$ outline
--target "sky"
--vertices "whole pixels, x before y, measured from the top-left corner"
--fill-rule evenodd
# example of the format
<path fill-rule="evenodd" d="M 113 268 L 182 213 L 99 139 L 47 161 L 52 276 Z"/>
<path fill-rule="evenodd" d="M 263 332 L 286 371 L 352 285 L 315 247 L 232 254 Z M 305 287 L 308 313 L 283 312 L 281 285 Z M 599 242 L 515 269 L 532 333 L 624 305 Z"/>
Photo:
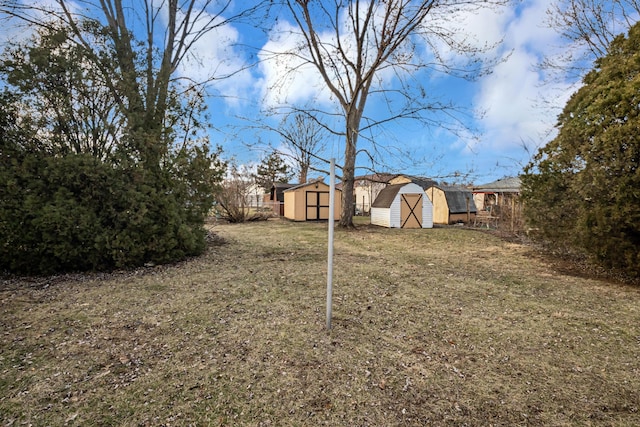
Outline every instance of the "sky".
<path fill-rule="evenodd" d="M 463 120 L 469 129 L 452 134 L 435 123 L 428 127 L 419 122 L 398 121 L 390 123 L 372 137 L 382 149 L 374 166 L 364 154 L 358 158 L 356 175 L 369 174 L 371 170 L 425 176 L 451 182 L 472 182 L 482 184 L 507 176 L 517 175 L 538 149 L 555 136 L 556 118 L 578 83 L 574 81 L 549 84 L 543 71 L 537 66 L 545 56 L 558 54 L 563 48 L 562 41 L 556 32 L 544 25 L 549 0 L 526 0 L 498 10 L 487 10 L 472 14 L 455 16 L 456 25 L 464 29 L 465 35 L 479 45 L 501 42 L 487 54 L 487 60 L 496 57 L 499 61 L 491 73 L 471 82 L 443 75 L 419 76 L 429 91 L 444 101 L 452 100 L 464 110 Z M 293 46 L 294 41 L 287 30 L 292 24 L 281 18 L 268 35 L 241 27 L 227 28 L 203 43 L 220 46 L 215 51 L 203 49 L 209 63 L 224 63 L 230 70 L 248 63 L 247 54 L 237 46 L 250 44 L 255 50 L 251 53 L 264 60 L 260 64 L 212 86 L 212 92 L 221 96 L 210 99 L 214 126 L 223 132 L 212 133 L 212 142 L 222 145 L 225 155 L 242 164 L 257 163 L 265 154 L 264 143 L 279 148 L 278 134 L 267 129 L 256 129 L 254 121 L 267 123 L 267 127 L 277 127 L 277 120 L 264 117 L 260 111 L 270 107 L 292 105 L 310 105 L 331 108 L 329 93 L 312 67 L 303 67 L 282 85 L 283 76 L 287 75 L 282 61 L 269 61 L 266 52 L 282 51 Z M 339 166 L 343 157 L 344 143 L 339 137 L 328 137 L 324 158 L 334 157 Z M 377 109 L 384 109 L 384 101 L 371 97 L 365 114 L 376 114 Z M 186 64 L 181 72 L 191 76 L 204 71 L 196 64 Z M 360 143 L 365 149 L 369 143 L 361 138 Z M 216 41 L 227 40 L 226 49 Z"/>
<path fill-rule="evenodd" d="M 507 176 L 517 175 L 539 148 L 554 137 L 556 118 L 579 82 L 569 80 L 551 85 L 538 64 L 546 56 L 558 54 L 565 46 L 557 33 L 545 25 L 545 16 L 550 0 L 521 0 L 496 10 L 484 10 L 471 14 L 456 14 L 445 25 L 463 29 L 460 34 L 476 46 L 497 44 L 486 55 L 486 60 L 499 59 L 492 72 L 471 82 L 445 75 L 421 74 L 415 75 L 427 89 L 429 96 L 458 105 L 464 113 L 460 118 L 467 127 L 453 134 L 439 124 L 439 117 L 429 126 L 413 121 L 392 121 L 371 135 L 379 151 L 374 165 L 365 154 L 358 157 L 356 175 L 368 174 L 373 171 L 411 174 L 446 181 L 482 184 Z M 210 138 L 212 145 L 221 145 L 225 159 L 233 159 L 239 164 L 255 166 L 268 152 L 267 144 L 281 149 L 278 133 L 269 130 L 278 126 L 279 118 L 265 116 L 264 110 L 294 105 L 329 110 L 335 106 L 313 67 L 299 67 L 295 75 L 286 72 L 286 61 L 268 54 L 291 48 L 296 40 L 290 34 L 291 24 L 283 14 L 265 33 L 247 25 L 226 25 L 208 33 L 196 42 L 190 55 L 177 72 L 195 81 L 232 74 L 229 78 L 214 80 L 208 87 L 208 102 L 212 128 Z M 344 140 L 328 135 L 321 157 L 327 159 L 334 157 L 339 166 L 343 160 Z M 378 97 L 370 97 L 365 115 L 377 116 L 385 110 L 385 101 Z M 381 74 L 382 85 L 394 85 L 393 76 Z M 459 58 L 445 50 L 443 55 L 455 63 Z M 372 148 L 366 139 L 360 138 L 360 148 Z M 316 168 L 327 171 L 328 165 L 318 163 Z M 322 172 L 313 172 L 310 177 L 323 176 Z M 17 37 L 7 29 L 5 37 Z"/>

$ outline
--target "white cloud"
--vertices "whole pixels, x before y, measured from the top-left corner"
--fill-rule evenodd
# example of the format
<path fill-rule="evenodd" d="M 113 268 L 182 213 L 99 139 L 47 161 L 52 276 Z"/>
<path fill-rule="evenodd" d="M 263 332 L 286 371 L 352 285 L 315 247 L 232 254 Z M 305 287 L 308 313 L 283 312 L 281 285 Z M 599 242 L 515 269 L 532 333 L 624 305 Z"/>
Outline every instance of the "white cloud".
<path fill-rule="evenodd" d="M 303 103 L 309 100 L 315 100 L 323 104 L 330 102 L 330 96 L 325 84 L 316 68 L 301 57 L 305 53 L 300 49 L 302 38 L 297 31 L 297 27 L 283 21 L 279 21 L 272 31 L 269 39 L 265 44 L 258 56 L 261 61 L 259 70 L 262 77 L 256 83 L 261 93 L 263 102 L 267 108 L 276 106 Z M 292 52 L 301 55 L 280 55 L 284 52 Z"/>
<path fill-rule="evenodd" d="M 308 55 L 306 42 L 297 26 L 282 19 L 273 29 L 269 39 L 259 55 L 262 61 L 260 68 L 262 78 L 260 82 L 266 106 L 298 103 L 313 100 L 325 105 L 332 101 L 332 95 L 317 69 L 304 57 Z M 364 69 L 368 68 L 366 63 L 377 56 L 375 41 L 377 37 L 372 37 L 368 40 L 369 45 L 364 48 L 370 51 L 357 59 L 356 57 L 360 53 L 356 47 L 358 43 L 355 39 L 352 20 L 343 8 L 338 21 L 340 37 L 340 49 L 354 64 L 361 60 L 365 62 Z M 410 67 L 380 67 L 376 72 L 374 85 L 387 87 L 401 74 L 409 72 Z M 327 49 L 337 48 L 336 31 L 330 23 L 323 22 L 317 25 L 316 30 L 322 45 Z M 328 74 L 336 87 L 348 86 L 347 76 L 353 74 L 338 58 L 336 70 L 329 70 Z M 384 7 L 381 3 L 373 13 L 373 20 L 378 26 L 382 26 Z M 368 8 L 360 4 L 360 13 L 364 14 Z M 419 52 L 407 52 L 406 59 Z M 278 55 L 278 53 L 289 53 L 290 55 Z M 351 84 L 355 79 L 351 76 Z M 401 53 L 402 48 L 395 52 Z"/>
<path fill-rule="evenodd" d="M 189 53 L 181 63 L 178 70 L 179 75 L 190 79 L 197 83 L 209 81 L 212 88 L 224 96 L 228 104 L 237 105 L 247 96 L 246 91 L 252 84 L 252 77 L 245 60 L 244 54 L 236 47 L 240 37 L 239 30 L 228 24 L 215 26 L 218 23 L 222 22 L 222 17 L 215 18 L 214 23 L 210 22 L 213 16 L 204 13 L 194 25 L 193 35 L 207 27 L 214 26 L 216 27 L 206 31 L 191 47 Z M 184 19 L 180 15 L 178 19 Z"/>
<path fill-rule="evenodd" d="M 6 46 L 7 42 L 14 43 L 20 43 L 26 41 L 35 34 L 36 27 L 29 22 L 36 22 L 43 23 L 51 19 L 56 14 L 61 14 L 61 9 L 56 0 L 33 0 L 20 2 L 25 6 L 18 8 L 19 12 L 23 19 L 17 17 L 3 16 L 2 25 L 3 30 L 0 34 L 0 46 Z M 79 12 L 81 9 L 76 2 L 68 1 L 66 5 L 69 10 L 73 13 Z"/>
<path fill-rule="evenodd" d="M 556 31 L 543 27 L 547 2 L 537 0 L 529 3 L 511 19 L 505 29 L 504 57 L 505 61 L 499 64 L 493 73 L 480 80 L 480 88 L 474 100 L 475 106 L 486 114 L 481 118 L 480 125 L 484 132 L 481 142 L 483 148 L 506 149 L 522 145 L 523 141 L 528 144 L 539 145 L 545 142 L 553 132 L 557 114 L 561 111 L 570 94 L 570 86 L 553 87 L 545 83 L 543 73 L 537 66 L 543 56 L 557 49 L 560 44 Z"/>
<path fill-rule="evenodd" d="M 426 51 L 422 53 L 425 58 L 432 58 L 437 53 L 444 63 L 453 68 L 465 68 L 469 59 L 469 53 L 475 52 L 475 58 L 489 61 L 497 54 L 500 47 L 500 43 L 504 36 L 504 29 L 513 16 L 514 10 L 489 4 L 484 5 L 470 4 L 462 8 L 457 5 L 435 9 L 424 23 L 424 31 L 430 35 L 429 45 L 425 45 Z M 433 47 L 436 52 L 432 52 Z"/>

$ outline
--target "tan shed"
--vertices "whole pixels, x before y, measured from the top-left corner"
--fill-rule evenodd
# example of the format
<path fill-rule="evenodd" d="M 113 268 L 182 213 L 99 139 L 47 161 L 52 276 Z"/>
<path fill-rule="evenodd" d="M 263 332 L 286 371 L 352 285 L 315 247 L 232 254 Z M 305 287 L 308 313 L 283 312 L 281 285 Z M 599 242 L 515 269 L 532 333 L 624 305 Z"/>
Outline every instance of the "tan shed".
<path fill-rule="evenodd" d="M 476 208 L 473 196 L 471 191 L 465 188 L 446 186 L 432 186 L 426 190 L 426 193 L 433 204 L 433 222 L 436 224 L 453 224 L 461 222 L 466 223 L 474 220 L 476 213 Z"/>
<path fill-rule="evenodd" d="M 432 228 L 433 224 L 432 217 L 432 212 L 433 208 L 431 203 L 424 193 L 423 189 L 419 185 L 412 183 L 404 183 L 402 184 L 389 185 L 380 192 L 371 207 L 371 224 L 385 227 L 396 228 Z"/>
<path fill-rule="evenodd" d="M 329 206 L 330 186 L 321 181 L 316 181 L 298 185 L 284 191 L 284 217 L 296 221 L 308 221 L 329 220 Z M 334 215 L 336 219 L 340 218 L 341 206 L 341 191 L 336 188 L 335 197 Z"/>

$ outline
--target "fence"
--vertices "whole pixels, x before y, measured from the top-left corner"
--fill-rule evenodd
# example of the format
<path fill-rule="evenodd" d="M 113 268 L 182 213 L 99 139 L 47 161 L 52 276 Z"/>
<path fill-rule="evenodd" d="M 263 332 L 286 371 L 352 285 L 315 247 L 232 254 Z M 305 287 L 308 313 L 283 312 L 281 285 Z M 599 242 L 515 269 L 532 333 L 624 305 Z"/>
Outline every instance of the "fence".
<path fill-rule="evenodd" d="M 502 204 L 497 204 L 489 205 L 483 210 L 477 212 L 474 225 L 478 227 L 486 227 L 513 234 L 519 234 L 524 231 L 524 227 L 523 208 L 521 200 L 515 195 L 504 200 Z"/>

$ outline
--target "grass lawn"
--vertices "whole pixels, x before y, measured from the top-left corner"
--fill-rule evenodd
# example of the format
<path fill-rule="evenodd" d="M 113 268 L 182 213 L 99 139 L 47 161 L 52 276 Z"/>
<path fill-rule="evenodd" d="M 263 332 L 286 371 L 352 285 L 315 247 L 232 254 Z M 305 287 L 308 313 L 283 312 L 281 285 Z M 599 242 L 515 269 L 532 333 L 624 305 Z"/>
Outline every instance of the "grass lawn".
<path fill-rule="evenodd" d="M 454 228 L 395 230 L 364 226 L 355 231 L 336 230 L 332 331 L 326 331 L 326 224 L 273 221 L 238 225 L 217 225 L 212 228 L 225 242 L 199 258 L 171 266 L 161 266 L 106 275 L 95 274 L 6 281 L 0 283 L 0 425 L 235 426 L 357 426 L 430 425 L 483 426 L 640 426 L 640 288 L 563 274 L 529 248 L 477 231 Z"/>

